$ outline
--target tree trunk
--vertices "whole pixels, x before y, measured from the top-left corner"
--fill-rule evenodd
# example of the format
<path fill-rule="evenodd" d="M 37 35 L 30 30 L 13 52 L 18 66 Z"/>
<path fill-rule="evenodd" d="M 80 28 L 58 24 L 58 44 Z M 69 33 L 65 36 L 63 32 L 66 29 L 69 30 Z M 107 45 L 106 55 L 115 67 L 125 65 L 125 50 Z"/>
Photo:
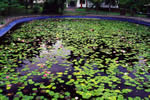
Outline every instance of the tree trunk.
<path fill-rule="evenodd" d="M 30 0 L 30 5 L 32 9 L 33 7 L 33 0 Z"/>
<path fill-rule="evenodd" d="M 87 0 L 86 1 L 86 9 L 88 5 L 87 4 Z"/>
<path fill-rule="evenodd" d="M 120 15 L 126 15 L 126 9 L 120 9 Z"/>
<path fill-rule="evenodd" d="M 28 0 L 25 0 L 25 8 L 28 9 Z"/>
<path fill-rule="evenodd" d="M 11 0 L 8 0 L 8 5 L 9 5 L 7 9 L 7 14 L 10 14 L 11 16 L 11 4 L 12 6 Z"/>
<path fill-rule="evenodd" d="M 81 7 L 82 9 L 82 0 L 80 0 Z"/>
<path fill-rule="evenodd" d="M 55 9 L 54 13 L 58 14 L 59 12 L 59 6 L 60 8 L 59 1 L 57 0 L 55 0 L 54 5 L 54 9 Z"/>
<path fill-rule="evenodd" d="M 109 0 L 109 13 L 111 10 L 111 3 L 112 5 L 111 1 L 112 0 Z"/>

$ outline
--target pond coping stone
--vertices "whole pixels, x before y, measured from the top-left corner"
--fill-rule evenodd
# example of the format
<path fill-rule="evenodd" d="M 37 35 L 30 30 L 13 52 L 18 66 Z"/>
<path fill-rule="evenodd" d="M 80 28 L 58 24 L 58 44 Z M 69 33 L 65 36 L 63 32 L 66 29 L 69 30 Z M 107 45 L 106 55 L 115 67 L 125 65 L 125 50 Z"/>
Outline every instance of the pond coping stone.
<path fill-rule="evenodd" d="M 86 16 L 80 16 L 64 15 L 62 16 L 58 15 L 48 16 L 50 15 L 46 15 L 40 16 L 42 15 L 39 15 L 35 16 L 22 16 L 17 18 L 13 18 L 12 20 L 5 24 L 1 26 L 0 27 L 0 37 L 1 37 L 7 33 L 12 28 L 16 25 L 20 23 L 26 22 L 34 20 L 38 20 L 52 18 L 85 18 L 96 19 L 111 20 L 121 21 L 128 22 L 132 23 L 139 24 L 147 26 L 150 26 L 150 20 L 149 20 L 145 18 L 134 17 L 118 16 L 107 16 L 103 15 L 99 16 L 94 15 Z"/>

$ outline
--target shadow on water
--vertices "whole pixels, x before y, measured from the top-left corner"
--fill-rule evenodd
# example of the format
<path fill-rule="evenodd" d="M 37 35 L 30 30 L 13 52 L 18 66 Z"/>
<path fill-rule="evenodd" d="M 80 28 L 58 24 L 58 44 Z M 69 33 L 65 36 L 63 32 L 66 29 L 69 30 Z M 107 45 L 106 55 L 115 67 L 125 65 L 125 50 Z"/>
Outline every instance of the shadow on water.
<path fill-rule="evenodd" d="M 36 69 L 38 69 L 39 72 L 41 72 L 44 70 L 40 67 L 46 68 L 44 69 L 48 69 L 47 71 L 51 71 L 53 73 L 59 72 L 63 72 L 67 69 L 72 68 L 73 67 L 66 67 L 68 66 L 72 66 L 67 64 L 67 63 L 63 63 L 66 61 L 66 58 L 64 58 L 70 54 L 70 50 L 66 49 L 68 48 L 63 47 L 62 42 L 58 40 L 52 47 L 52 49 L 50 50 L 47 49 L 45 44 L 43 44 L 39 47 L 42 47 L 42 51 L 41 49 L 40 54 L 33 58 L 32 62 L 28 60 L 24 60 L 23 63 L 25 64 L 19 65 L 22 67 L 17 68 L 17 71 L 21 73 L 21 75 L 26 75 L 24 74 L 25 73 L 27 74 L 28 72 L 27 71 L 23 71 L 25 72 L 23 73 L 21 70 L 27 66 L 29 68 L 29 72 L 33 71 Z M 47 63 L 49 62 L 47 61 L 51 61 L 52 63 L 49 69 L 48 66 L 47 68 L 46 63 Z M 66 66 L 61 66 L 61 64 L 66 64 L 68 65 Z"/>
<path fill-rule="evenodd" d="M 130 89 L 133 91 L 128 93 L 124 96 L 127 97 L 134 97 L 138 96 L 142 98 L 147 97 L 148 97 L 148 96 L 150 93 L 144 91 L 144 89 L 140 89 L 139 91 L 136 87 L 137 86 L 133 86 L 125 85 L 125 81 L 126 83 L 125 79 L 122 78 L 123 75 L 120 74 L 116 76 L 121 79 L 121 83 L 119 84 L 117 84 L 117 89 L 122 89 L 120 90 L 125 89 Z M 125 76 L 125 73 L 128 73 L 127 75 L 133 79 L 138 78 L 134 75 L 135 71 L 133 71 L 129 73 L 127 72 L 129 71 L 125 68 L 121 66 L 120 66 L 117 68 L 121 71 L 119 72 L 123 72 Z M 147 81 L 146 77 L 143 76 L 143 75 L 139 75 L 142 76 L 146 79 L 144 79 L 145 83 Z M 143 82 L 138 81 L 142 84 Z M 136 83 L 132 83 L 130 84 L 134 84 Z M 150 75 L 150 74 L 146 74 L 149 75 Z"/>
<path fill-rule="evenodd" d="M 75 79 L 76 81 L 76 77 L 71 74 L 75 71 L 74 70 L 73 66 L 75 66 L 75 64 L 69 62 L 75 59 L 79 60 L 83 57 L 79 56 L 81 55 L 77 56 L 73 55 L 73 52 L 68 49 L 68 48 L 64 46 L 62 41 L 61 40 L 57 40 L 55 44 L 51 45 L 47 45 L 43 43 L 44 44 L 39 45 L 42 49 L 41 51 L 40 49 L 39 55 L 36 56 L 32 58 L 32 62 L 31 60 L 24 60 L 22 64 L 18 65 L 21 67 L 16 68 L 16 72 L 20 73 L 19 76 L 20 77 L 27 75 L 33 72 L 42 73 L 43 73 L 43 76 L 41 75 L 36 75 L 32 74 L 25 80 L 29 80 L 31 79 L 36 83 L 42 83 L 46 86 L 47 86 L 52 82 L 53 78 L 42 78 L 42 77 L 46 77 L 44 73 L 46 72 L 47 73 L 53 76 L 57 75 L 58 72 L 66 73 L 64 72 L 67 71 L 69 72 L 65 75 L 62 75 L 61 79 L 64 80 L 64 83 L 61 83 L 56 79 L 54 79 L 53 83 L 55 83 L 56 88 L 54 91 L 54 92 L 58 92 L 64 94 L 64 92 L 68 91 L 72 94 L 64 99 L 72 99 L 70 98 L 76 97 L 83 98 L 78 94 L 76 92 L 76 87 L 73 85 L 66 85 L 65 82 L 69 81 L 70 80 L 66 77 L 69 75 L 72 75 L 72 79 Z M 28 84 L 25 87 L 23 83 L 18 83 L 16 84 L 12 84 L 11 88 L 10 90 L 6 90 L 6 86 L 2 87 L 4 88 L 4 90 L 3 94 L 10 94 L 9 96 L 10 100 L 17 96 L 16 94 L 19 88 L 19 87 L 24 86 L 25 88 L 21 90 L 24 94 L 25 95 L 29 95 L 33 93 L 36 93 L 37 96 L 44 96 L 47 98 L 51 99 L 52 97 L 47 94 L 45 89 L 44 91 L 40 86 L 36 86 L 33 84 Z M 132 89 L 132 92 L 125 94 L 125 97 L 133 97 L 140 96 L 142 99 L 150 94 L 148 93 L 143 90 L 137 90 L 135 86 L 129 86 L 124 84 L 125 82 L 125 80 L 121 77 L 123 76 L 122 74 L 118 74 L 117 77 L 121 79 L 121 83 L 120 84 L 116 83 L 112 83 L 117 85 L 116 89 L 122 90 L 123 89 Z M 100 58 L 104 55 L 108 58 L 115 58 L 116 56 L 115 54 L 111 55 L 106 54 L 103 52 L 101 52 L 98 50 L 95 51 L 99 51 L 99 58 Z M 121 66 L 120 66 L 117 68 L 121 71 L 119 72 L 128 73 L 128 70 L 125 68 Z M 128 75 L 132 78 L 136 78 L 136 77 L 133 73 L 135 72 L 130 72 Z M 81 66 L 83 66 L 89 58 L 87 57 L 81 64 Z M 103 72 L 100 72 L 100 75 L 103 76 L 107 76 L 107 73 Z M 93 70 L 101 70 L 95 66 L 94 65 Z M 111 88 L 106 84 L 105 84 L 105 88 Z M 119 57 L 119 59 L 123 59 L 126 57 Z M 33 88 L 37 88 L 37 90 L 32 90 Z M 140 63 L 144 63 L 140 60 L 139 61 Z M 112 54 L 114 52 L 113 48 L 112 50 Z M 103 64 L 106 65 L 104 60 Z M 107 70 L 107 68 L 103 68 L 106 70 Z M 36 99 L 36 96 L 33 98 Z M 88 54 L 91 55 L 93 54 Z"/>
<path fill-rule="evenodd" d="M 67 100 L 76 97 L 82 98 L 82 96 L 76 93 L 76 89 L 75 85 L 67 85 L 64 83 L 69 81 L 68 76 L 68 75 L 72 75 L 72 79 L 76 80 L 76 76 L 73 75 L 75 63 L 71 62 L 75 59 L 78 61 L 82 58 L 84 59 L 80 65 L 80 66 L 84 66 L 84 63 L 85 65 L 87 59 L 90 59 L 90 55 L 94 55 L 90 52 L 87 57 L 84 58 L 80 55 L 76 56 L 73 53 L 73 52 L 63 45 L 63 41 L 61 40 L 57 40 L 54 44 L 52 43 L 44 43 L 38 44 L 40 43 L 38 42 L 43 40 L 39 36 L 39 41 L 34 41 L 36 42 L 30 44 L 34 45 L 33 44 L 35 45 L 35 50 L 39 47 L 43 48 L 34 56 L 32 55 L 32 51 L 29 55 L 28 58 L 33 58 L 30 60 L 28 59 L 23 61 L 21 64 L 17 64 L 20 66 L 16 68 L 16 72 L 19 73 L 19 77 L 26 76 L 27 74 L 27 77 L 25 81 L 27 81 L 31 79 L 35 82 L 32 84 L 27 83 L 27 85 L 23 85 L 25 84 L 23 83 L 12 84 L 11 89 L 7 90 L 6 91 L 6 86 L 0 87 L 4 90 L 2 94 L 6 94 L 10 99 L 11 100 L 15 97 L 17 97 L 17 92 L 20 86 L 25 88 L 20 90 L 25 94 L 23 95 L 29 95 L 36 92 L 36 96 L 33 98 L 36 99 L 38 95 L 39 96 L 43 96 L 49 99 L 51 99 L 52 98 L 45 90 L 41 88 L 40 83 L 46 86 L 47 86 L 52 83 L 54 83 L 56 87 L 57 88 L 52 91 L 57 92 L 63 94 L 67 91 L 70 92 L 70 96 L 66 96 L 65 99 Z M 130 92 L 126 94 L 125 95 L 126 98 L 130 97 L 134 97 L 138 96 L 142 98 L 147 97 L 148 97 L 149 93 L 144 91 L 142 88 L 142 90 L 138 90 L 137 91 L 136 86 L 131 86 L 125 85 L 125 80 L 121 77 L 125 74 L 119 74 L 115 75 L 121 80 L 121 83 L 112 83 L 117 85 L 116 89 L 122 90 L 123 89 L 132 89 L 132 92 Z M 101 51 L 100 48 L 97 48 L 94 51 L 98 53 L 98 58 L 104 59 L 103 60 L 102 65 L 106 65 L 105 57 L 106 58 L 113 58 L 111 59 L 118 57 L 118 60 L 123 60 L 126 58 L 122 52 L 118 52 L 113 48 L 108 48 L 111 49 L 111 54 L 105 54 L 107 53 Z M 124 73 L 128 73 L 128 77 L 129 76 L 134 79 L 138 77 L 133 74 L 137 71 L 135 70 L 131 72 L 130 72 L 125 68 L 119 65 L 118 69 L 119 71 Z M 130 59 L 126 60 L 126 63 L 138 62 L 142 65 L 144 64 L 143 60 L 135 59 Z M 107 71 L 107 67 L 103 68 L 102 69 L 106 70 L 103 72 L 99 72 L 101 76 L 108 76 L 106 72 Z M 2 37 L 2 41 L 6 39 L 6 40 L 11 41 L 9 37 L 8 38 L 9 34 L 6 34 L 8 35 L 3 38 Z M 130 52 L 132 48 L 126 48 L 120 47 L 125 51 Z M 60 77 L 56 77 L 59 73 L 61 74 L 66 72 L 67 70 L 67 74 L 63 74 L 61 78 Z M 101 69 L 95 66 L 93 66 L 93 70 L 101 70 Z M 106 44 L 102 44 L 98 47 L 101 47 L 101 45 L 106 48 Z M 0 44 L 8 44 L 8 42 L 1 42 Z M 59 78 L 65 82 L 60 83 L 58 79 L 60 79 Z M 106 84 L 105 84 L 105 88 L 111 88 Z M 33 88 L 37 88 L 37 90 L 33 90 Z M 148 81 L 146 79 L 146 77 L 144 81 Z M 131 57 L 135 55 L 130 55 Z M 37 86 L 36 83 L 39 83 Z M 97 75 L 96 73 L 95 76 Z M 93 98 L 92 96 L 91 99 Z"/>

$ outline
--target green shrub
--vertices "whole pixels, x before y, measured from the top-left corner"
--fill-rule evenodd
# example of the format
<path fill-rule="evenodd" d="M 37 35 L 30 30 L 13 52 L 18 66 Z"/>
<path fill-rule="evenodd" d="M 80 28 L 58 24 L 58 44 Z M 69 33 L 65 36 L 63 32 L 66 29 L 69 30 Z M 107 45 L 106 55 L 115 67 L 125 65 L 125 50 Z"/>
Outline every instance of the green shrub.
<path fill-rule="evenodd" d="M 38 13 L 40 10 L 40 6 L 39 5 L 35 5 L 33 8 L 33 13 Z"/>

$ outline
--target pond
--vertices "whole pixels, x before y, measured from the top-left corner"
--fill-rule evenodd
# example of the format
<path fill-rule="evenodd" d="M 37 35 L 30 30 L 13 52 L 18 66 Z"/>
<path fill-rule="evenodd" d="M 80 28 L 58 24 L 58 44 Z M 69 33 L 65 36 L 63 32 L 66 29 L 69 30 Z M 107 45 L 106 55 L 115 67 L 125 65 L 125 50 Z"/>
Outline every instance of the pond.
<path fill-rule="evenodd" d="M 50 19 L 44 20 L 32 21 L 18 25 L 11 30 L 7 34 L 0 38 L 0 100 L 58 100 L 79 100 L 83 99 L 94 100 L 127 100 L 125 99 L 134 100 L 149 100 L 150 98 L 150 32 L 150 28 L 145 26 L 125 22 L 115 21 L 111 21 L 95 19 L 71 19 L 68 18 L 64 19 Z"/>

